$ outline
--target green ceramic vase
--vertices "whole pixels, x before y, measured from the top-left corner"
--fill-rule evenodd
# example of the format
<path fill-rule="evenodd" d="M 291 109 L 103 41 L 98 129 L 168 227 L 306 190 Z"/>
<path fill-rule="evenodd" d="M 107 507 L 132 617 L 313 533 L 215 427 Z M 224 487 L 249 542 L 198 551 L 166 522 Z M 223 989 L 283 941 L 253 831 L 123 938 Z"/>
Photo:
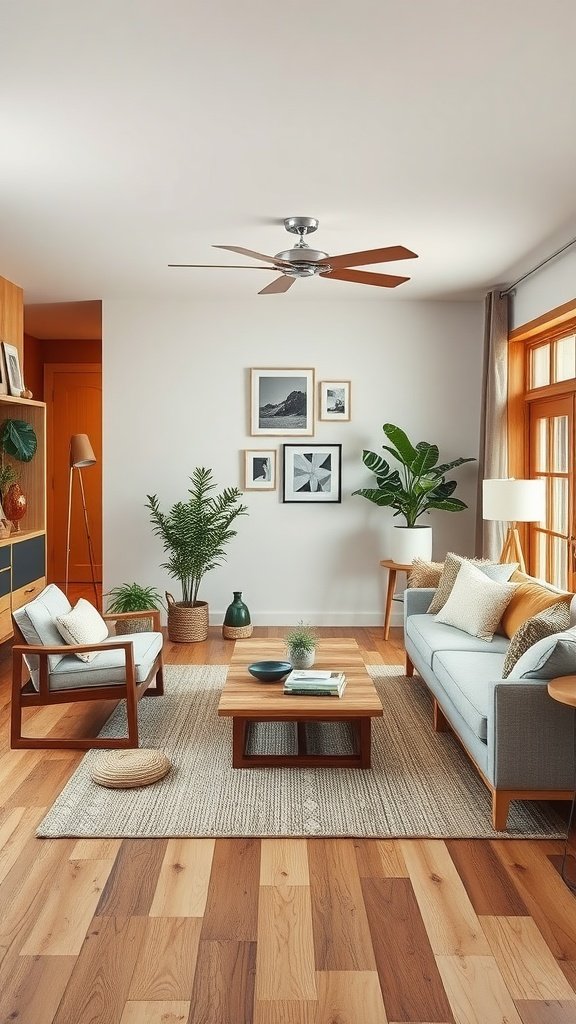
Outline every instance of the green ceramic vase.
<path fill-rule="evenodd" d="M 250 611 L 242 599 L 242 592 L 233 592 L 233 600 L 226 612 L 224 620 L 224 625 L 235 629 L 251 625 Z"/>

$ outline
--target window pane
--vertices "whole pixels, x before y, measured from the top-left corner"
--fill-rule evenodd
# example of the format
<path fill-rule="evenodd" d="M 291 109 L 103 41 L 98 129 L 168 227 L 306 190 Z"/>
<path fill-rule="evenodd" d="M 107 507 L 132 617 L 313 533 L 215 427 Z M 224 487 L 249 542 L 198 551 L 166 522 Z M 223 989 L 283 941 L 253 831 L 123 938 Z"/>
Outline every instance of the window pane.
<path fill-rule="evenodd" d="M 551 467 L 553 471 L 564 472 L 568 472 L 568 416 L 558 416 L 552 418 L 552 452 Z"/>
<path fill-rule="evenodd" d="M 576 336 L 573 335 L 568 337 L 556 340 L 554 348 L 554 381 L 561 381 L 576 378 Z"/>
<path fill-rule="evenodd" d="M 540 579 L 546 579 L 547 573 L 547 536 L 535 530 L 536 564 L 536 576 Z"/>
<path fill-rule="evenodd" d="M 536 472 L 545 472 L 549 470 L 548 457 L 548 420 L 544 418 L 538 418 L 536 426 L 536 441 L 535 464 Z"/>
<path fill-rule="evenodd" d="M 552 531 L 567 535 L 568 531 L 568 480 L 565 478 L 552 478 L 551 483 L 551 508 L 549 516 Z"/>
<path fill-rule="evenodd" d="M 551 581 L 556 587 L 567 588 L 568 575 L 567 570 L 567 556 L 568 546 L 567 541 L 553 536 L 552 541 L 552 576 Z"/>
<path fill-rule="evenodd" d="M 531 388 L 535 388 L 545 386 L 550 383 L 550 367 L 549 363 L 550 355 L 550 346 L 547 342 L 546 344 L 538 347 L 531 350 L 531 361 L 530 384 Z"/>

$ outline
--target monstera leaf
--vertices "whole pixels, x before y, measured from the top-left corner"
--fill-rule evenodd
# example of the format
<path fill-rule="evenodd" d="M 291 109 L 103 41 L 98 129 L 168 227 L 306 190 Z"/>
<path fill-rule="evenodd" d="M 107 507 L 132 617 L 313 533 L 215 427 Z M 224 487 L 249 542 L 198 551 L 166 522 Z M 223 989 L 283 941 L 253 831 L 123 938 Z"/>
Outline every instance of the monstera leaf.
<path fill-rule="evenodd" d="M 0 438 L 0 445 L 5 453 L 17 460 L 23 462 L 30 462 L 36 453 L 38 445 L 36 433 L 30 424 L 21 420 L 10 419 L 4 422 Z"/>

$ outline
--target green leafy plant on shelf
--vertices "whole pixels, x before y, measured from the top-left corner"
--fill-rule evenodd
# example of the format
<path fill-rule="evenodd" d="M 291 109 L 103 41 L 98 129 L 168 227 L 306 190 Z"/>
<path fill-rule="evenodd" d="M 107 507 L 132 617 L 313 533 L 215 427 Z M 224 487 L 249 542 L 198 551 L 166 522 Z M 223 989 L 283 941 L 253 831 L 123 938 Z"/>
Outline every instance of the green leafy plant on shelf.
<path fill-rule="evenodd" d="M 165 607 L 159 592 L 154 587 L 144 587 L 134 582 L 130 584 L 125 584 L 112 588 L 105 596 L 113 599 L 107 605 L 108 612 L 120 614 L 137 611 L 159 610 Z"/>
<path fill-rule="evenodd" d="M 377 487 L 359 488 L 352 494 L 362 496 L 379 506 L 392 508 L 395 516 L 403 516 L 409 529 L 413 527 L 421 516 L 433 509 L 454 512 L 465 510 L 468 506 L 453 495 L 457 485 L 456 480 L 446 480 L 446 474 L 462 465 L 476 460 L 472 458 L 460 457 L 450 462 L 439 464 L 439 447 L 424 440 L 413 445 L 404 431 L 397 426 L 387 423 L 382 426 L 385 437 L 390 443 L 381 447 L 400 464 L 400 469 L 392 469 L 385 458 L 369 450 L 363 450 L 363 463 L 376 477 Z"/>
<path fill-rule="evenodd" d="M 285 637 L 285 643 L 288 651 L 297 656 L 310 653 L 316 650 L 318 643 L 317 630 L 312 626 L 306 625 L 301 620 L 298 625 L 289 630 Z"/>
<path fill-rule="evenodd" d="M 3 497 L 11 485 L 17 482 L 19 478 L 19 470 L 13 463 L 7 460 L 7 456 L 16 461 L 26 463 L 31 461 L 37 452 L 38 444 L 37 436 L 33 427 L 24 420 L 9 419 L 4 422 L 0 431 L 0 493 Z"/>

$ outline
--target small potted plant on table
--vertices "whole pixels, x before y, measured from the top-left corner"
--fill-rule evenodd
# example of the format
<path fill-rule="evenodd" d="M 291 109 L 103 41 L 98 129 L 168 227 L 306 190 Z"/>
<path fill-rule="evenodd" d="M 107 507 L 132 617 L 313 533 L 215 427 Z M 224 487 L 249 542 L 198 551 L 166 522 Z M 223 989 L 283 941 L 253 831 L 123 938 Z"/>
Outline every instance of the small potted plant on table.
<path fill-rule="evenodd" d="M 305 669 L 310 668 L 314 665 L 316 649 L 318 644 L 318 638 L 315 628 L 301 622 L 288 632 L 285 638 L 286 647 L 291 664 L 296 669 Z"/>

